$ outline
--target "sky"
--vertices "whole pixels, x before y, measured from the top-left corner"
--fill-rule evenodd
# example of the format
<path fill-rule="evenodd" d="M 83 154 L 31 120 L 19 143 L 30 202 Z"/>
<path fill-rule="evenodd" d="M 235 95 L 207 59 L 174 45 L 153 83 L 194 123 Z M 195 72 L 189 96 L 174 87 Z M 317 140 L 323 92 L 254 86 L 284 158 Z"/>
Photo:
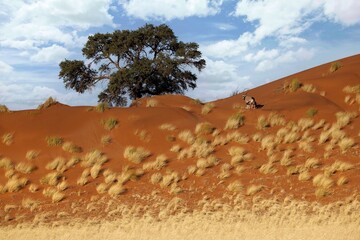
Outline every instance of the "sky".
<path fill-rule="evenodd" d="M 89 36 L 95 33 L 104 33 L 127 29 L 134 30 L 148 23 L 156 25 L 166 24 L 172 29 L 179 40 L 186 42 L 197 42 L 203 57 L 207 63 L 205 69 L 198 74 L 197 88 L 187 91 L 185 95 L 205 101 L 210 101 L 230 96 L 234 91 L 250 89 L 291 74 L 328 62 L 360 53 L 360 0 L 299 0 L 295 1 L 283 0 L 75 0 L 0 0 L 0 103 L 13 110 L 35 108 L 50 96 L 65 104 L 73 106 L 82 105 L 97 105 L 97 94 L 106 86 L 106 82 L 98 84 L 94 89 L 83 94 L 65 88 L 59 76 L 59 63 L 66 59 L 85 60 L 80 52 Z"/>

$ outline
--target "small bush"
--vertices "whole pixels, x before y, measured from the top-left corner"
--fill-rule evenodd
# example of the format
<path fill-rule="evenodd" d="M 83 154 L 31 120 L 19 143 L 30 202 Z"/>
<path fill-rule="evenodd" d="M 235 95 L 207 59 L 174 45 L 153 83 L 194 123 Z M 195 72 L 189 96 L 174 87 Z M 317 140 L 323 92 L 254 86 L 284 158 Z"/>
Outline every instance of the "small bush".
<path fill-rule="evenodd" d="M 25 174 L 28 174 L 32 172 L 38 168 L 34 165 L 30 163 L 26 162 L 21 162 L 17 164 L 15 168 L 17 171 Z"/>
<path fill-rule="evenodd" d="M 39 105 L 37 109 L 40 110 L 40 109 L 44 109 L 48 108 L 53 105 L 57 104 L 58 102 L 57 100 L 51 97 L 49 97 L 44 103 Z"/>
<path fill-rule="evenodd" d="M 329 68 L 330 73 L 332 73 L 336 71 L 342 67 L 342 64 L 339 62 L 335 62 L 331 64 L 330 69 Z"/>
<path fill-rule="evenodd" d="M 104 120 L 106 119 L 101 120 L 101 124 L 104 128 L 105 129 L 110 131 L 111 130 L 117 126 L 118 124 L 118 120 L 113 118 L 109 118 L 109 119 Z"/>
<path fill-rule="evenodd" d="M 214 103 L 207 103 L 202 107 L 201 112 L 204 116 L 205 115 L 211 112 L 214 107 L 215 107 Z"/>
<path fill-rule="evenodd" d="M 260 130 L 270 127 L 270 123 L 268 121 L 265 116 L 262 115 L 258 118 L 256 128 Z"/>
<path fill-rule="evenodd" d="M 107 109 L 109 109 L 109 104 L 104 102 L 102 102 L 98 104 L 95 108 L 96 111 L 99 112 L 103 112 Z"/>
<path fill-rule="evenodd" d="M 106 162 L 108 161 L 108 159 L 101 151 L 97 150 L 93 150 L 93 151 L 87 153 L 83 159 L 82 163 L 81 164 L 82 167 L 91 167 L 96 164 L 101 165 Z"/>
<path fill-rule="evenodd" d="M 306 113 L 307 116 L 310 117 L 314 117 L 318 112 L 318 110 L 314 108 L 309 108 Z"/>
<path fill-rule="evenodd" d="M 145 159 L 151 155 L 151 153 L 143 148 L 141 147 L 137 147 L 129 146 L 125 148 L 123 156 L 130 161 L 134 163 L 140 163 Z"/>
<path fill-rule="evenodd" d="M 298 80 L 298 79 L 295 78 L 294 80 L 293 78 L 289 84 L 286 80 L 286 83 L 285 81 L 283 87 L 285 91 L 286 92 L 294 92 L 298 90 L 302 85 Z"/>
<path fill-rule="evenodd" d="M 158 101 L 154 99 L 148 99 L 146 103 L 146 107 L 154 107 L 158 106 Z"/>
<path fill-rule="evenodd" d="M 13 142 L 13 133 L 6 133 L 4 134 L 3 134 L 2 138 L 2 142 L 6 145 L 8 146 L 12 144 Z"/>
<path fill-rule="evenodd" d="M 0 105 L 0 112 L 10 112 L 6 105 Z"/>
<path fill-rule="evenodd" d="M 327 176 L 323 174 L 317 174 L 313 179 L 313 185 L 317 187 L 319 187 L 323 189 L 327 189 L 333 186 L 334 185 L 334 181 L 330 178 Z"/>
<path fill-rule="evenodd" d="M 26 159 L 31 160 L 33 160 L 38 157 L 39 153 L 39 151 L 31 150 L 29 151 L 27 151 L 26 156 L 25 154 Z"/>
<path fill-rule="evenodd" d="M 50 146 L 61 146 L 64 142 L 63 138 L 54 136 L 50 136 L 52 137 L 48 137 L 47 136 L 46 141 L 49 147 Z"/>
<path fill-rule="evenodd" d="M 246 191 L 246 195 L 250 196 L 254 195 L 259 192 L 263 189 L 263 186 L 259 185 L 250 185 L 247 189 Z"/>
<path fill-rule="evenodd" d="M 107 145 L 111 143 L 112 141 L 112 140 L 111 136 L 107 135 L 104 135 L 103 137 L 102 135 L 101 142 L 103 145 Z"/>
<path fill-rule="evenodd" d="M 240 181 L 236 181 L 238 180 L 235 181 L 231 183 L 227 186 L 227 190 L 233 192 L 238 192 L 242 191 L 243 187 L 243 186 Z"/>
<path fill-rule="evenodd" d="M 306 92 L 312 93 L 316 92 L 316 88 L 311 84 L 306 84 L 302 86 L 302 90 Z"/>
<path fill-rule="evenodd" d="M 176 128 L 173 124 L 167 123 L 165 123 L 161 125 L 160 124 L 159 129 L 164 130 L 172 131 L 176 130 Z"/>
<path fill-rule="evenodd" d="M 64 194 L 60 192 L 56 191 L 52 196 L 52 202 L 55 203 L 62 201 L 65 197 L 65 194 Z"/>
<path fill-rule="evenodd" d="M 195 142 L 195 138 L 191 131 L 189 130 L 184 130 L 178 134 L 178 138 L 183 141 L 189 144 L 193 144 Z"/>
<path fill-rule="evenodd" d="M 195 130 L 195 134 L 212 134 L 215 129 L 215 127 L 211 124 L 207 122 L 201 122 L 203 123 L 198 123 L 196 126 Z"/>
<path fill-rule="evenodd" d="M 78 153 L 82 152 L 82 148 L 78 146 L 71 142 L 65 142 L 64 144 L 63 142 L 62 149 L 65 151 L 71 153 Z"/>
<path fill-rule="evenodd" d="M 227 121 L 224 129 L 236 129 L 243 125 L 244 125 L 245 119 L 244 115 L 241 113 L 237 113 L 233 115 L 232 115 Z"/>

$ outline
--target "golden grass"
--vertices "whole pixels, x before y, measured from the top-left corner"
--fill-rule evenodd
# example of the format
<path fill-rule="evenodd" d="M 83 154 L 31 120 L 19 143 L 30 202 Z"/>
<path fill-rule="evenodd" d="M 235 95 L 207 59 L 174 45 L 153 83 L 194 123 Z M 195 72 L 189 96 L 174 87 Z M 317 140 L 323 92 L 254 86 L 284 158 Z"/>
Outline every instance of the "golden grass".
<path fill-rule="evenodd" d="M 102 167 L 101 164 L 96 164 L 92 166 L 90 170 L 90 175 L 93 179 L 97 178 L 99 174 Z"/>
<path fill-rule="evenodd" d="M 255 195 L 257 193 L 261 191 L 264 187 L 260 185 L 251 185 L 247 188 L 246 193 L 246 195 L 249 196 Z"/>
<path fill-rule="evenodd" d="M 287 81 L 284 82 L 283 87 L 284 91 L 287 92 L 294 92 L 298 90 L 302 85 L 297 78 L 295 78 L 291 80 L 290 83 Z"/>
<path fill-rule="evenodd" d="M 298 125 L 300 127 L 301 131 L 304 131 L 310 128 L 314 125 L 314 120 L 310 118 L 301 118 L 300 120 L 299 118 Z"/>
<path fill-rule="evenodd" d="M 277 172 L 278 171 L 273 163 L 269 162 L 267 163 L 262 165 L 259 169 L 260 172 L 264 174 L 272 174 Z"/>
<path fill-rule="evenodd" d="M 355 145 L 355 141 L 351 138 L 347 137 L 342 138 L 338 143 L 338 147 L 339 146 L 341 151 L 343 152 L 341 153 L 344 153 L 349 149 Z"/>
<path fill-rule="evenodd" d="M 308 171 L 304 171 L 300 173 L 298 177 L 298 180 L 301 181 L 306 181 L 310 180 L 312 176 L 311 175 Z"/>
<path fill-rule="evenodd" d="M 204 115 L 209 114 L 215 106 L 215 104 L 213 103 L 207 103 L 204 105 L 203 106 L 201 110 L 201 113 Z"/>
<path fill-rule="evenodd" d="M 19 162 L 15 167 L 16 170 L 21 173 L 28 174 L 29 174 L 36 170 L 37 168 L 34 164 L 26 162 Z"/>
<path fill-rule="evenodd" d="M 151 175 L 150 182 L 153 184 L 157 184 L 161 182 L 162 180 L 162 174 L 158 172 L 154 173 Z"/>
<path fill-rule="evenodd" d="M 341 62 L 335 62 L 333 63 L 332 63 L 329 69 L 330 73 L 332 73 L 336 71 L 342 67 L 342 66 Z"/>
<path fill-rule="evenodd" d="M 182 149 L 182 147 L 180 145 L 176 144 L 177 145 L 173 145 L 170 150 L 172 152 L 179 153 Z"/>
<path fill-rule="evenodd" d="M 62 146 L 62 149 L 67 152 L 72 153 L 78 153 L 82 152 L 82 148 L 78 146 L 71 142 L 64 142 Z"/>
<path fill-rule="evenodd" d="M 36 184 L 32 183 L 31 185 L 30 183 L 28 190 L 29 188 L 29 192 L 34 193 L 38 191 L 39 190 L 39 186 Z"/>
<path fill-rule="evenodd" d="M 213 125 L 208 122 L 201 122 L 203 123 L 198 123 L 195 128 L 195 134 L 199 135 L 200 134 L 212 134 L 214 132 L 215 128 Z"/>
<path fill-rule="evenodd" d="M 151 136 L 149 132 L 145 130 L 141 130 L 137 129 L 136 131 L 135 129 L 134 135 L 138 137 L 141 140 L 147 142 L 149 142 L 151 138 Z"/>
<path fill-rule="evenodd" d="M 107 192 L 109 188 L 109 187 L 108 183 L 100 183 L 96 188 L 96 189 L 99 194 L 103 194 Z"/>
<path fill-rule="evenodd" d="M 337 181 L 338 182 L 336 182 L 338 186 L 341 186 L 347 184 L 349 182 L 348 178 L 344 176 L 340 176 Z"/>
<path fill-rule="evenodd" d="M 312 93 L 316 92 L 317 89 L 311 84 L 305 84 L 300 88 L 304 91 L 307 92 Z"/>
<path fill-rule="evenodd" d="M 160 124 L 159 129 L 164 130 L 171 131 L 175 131 L 176 129 L 175 125 L 169 123 L 165 123 L 161 125 Z"/>
<path fill-rule="evenodd" d="M 306 161 L 304 167 L 305 165 L 305 168 L 309 169 L 313 168 L 317 168 L 319 167 L 321 163 L 320 162 L 317 158 L 308 158 Z"/>
<path fill-rule="evenodd" d="M 5 105 L 0 105 L 0 112 L 10 112 L 7 106 Z"/>
<path fill-rule="evenodd" d="M 17 192 L 24 188 L 27 184 L 29 179 L 25 178 L 11 177 L 6 183 L 4 186 L 2 191 L 5 192 Z"/>
<path fill-rule="evenodd" d="M 129 146 L 125 148 L 123 156 L 130 161 L 137 164 L 142 162 L 144 160 L 151 155 L 151 152 L 141 147 L 139 147 Z"/>
<path fill-rule="evenodd" d="M 39 105 L 37 108 L 38 110 L 43 109 L 49 108 L 49 107 L 58 103 L 58 102 L 55 98 L 49 97 L 44 103 Z"/>
<path fill-rule="evenodd" d="M 146 102 L 146 107 L 154 107 L 158 106 L 159 102 L 155 99 L 148 99 Z"/>
<path fill-rule="evenodd" d="M 358 116 L 359 115 L 355 112 L 337 112 L 336 115 L 337 121 L 335 125 L 337 128 L 341 129 L 350 124 L 352 120 Z"/>
<path fill-rule="evenodd" d="M 5 170 L 13 169 L 14 165 L 12 161 L 8 158 L 2 157 L 0 157 L 0 168 L 3 168 Z"/>
<path fill-rule="evenodd" d="M 169 161 L 168 157 L 166 155 L 162 154 L 158 156 L 157 156 L 155 161 L 149 162 L 143 164 L 143 170 L 159 170 L 166 166 Z"/>
<path fill-rule="evenodd" d="M 66 160 L 62 157 L 56 157 L 53 161 L 49 162 L 45 167 L 46 169 L 51 170 L 55 170 L 59 172 L 63 172 L 67 169 L 66 166 Z"/>
<path fill-rule="evenodd" d="M 67 181 L 63 181 L 61 182 L 56 186 L 59 191 L 63 191 L 67 189 L 69 186 Z"/>
<path fill-rule="evenodd" d="M 178 135 L 178 138 L 183 141 L 189 144 L 193 144 L 194 143 L 196 139 L 195 137 L 190 130 L 185 130 L 181 131 Z"/>
<path fill-rule="evenodd" d="M 110 131 L 116 127 L 119 123 L 117 119 L 113 118 L 109 118 L 107 119 L 103 119 L 100 121 L 101 125 L 105 128 L 103 129 Z"/>
<path fill-rule="evenodd" d="M 114 198 L 123 193 L 127 190 L 126 189 L 121 183 L 116 183 L 114 184 L 109 188 L 108 193 L 110 196 Z"/>
<path fill-rule="evenodd" d="M 23 200 L 22 198 L 22 203 L 21 205 L 23 208 L 30 209 L 31 212 L 35 210 L 38 206 L 39 205 L 39 201 L 33 200 L 35 199 L 28 198 L 24 198 Z"/>
<path fill-rule="evenodd" d="M 227 190 L 233 192 L 241 192 L 243 189 L 244 188 L 241 182 L 237 180 L 236 180 L 232 182 L 227 186 Z"/>
<path fill-rule="evenodd" d="M 106 145 L 110 144 L 112 141 L 112 137 L 108 135 L 105 135 L 101 137 L 101 144 Z"/>
<path fill-rule="evenodd" d="M 95 108 L 96 111 L 99 112 L 103 112 L 108 109 L 110 108 L 108 103 L 102 102 L 98 104 Z"/>
<path fill-rule="evenodd" d="M 38 151 L 32 150 L 28 150 L 26 154 L 25 157 L 27 160 L 33 160 L 39 156 L 40 152 Z"/>
<path fill-rule="evenodd" d="M 57 172 L 50 172 L 40 179 L 40 183 L 43 184 L 47 184 L 52 186 L 56 186 L 59 183 L 60 179 L 64 176 L 61 173 Z"/>
<path fill-rule="evenodd" d="M 81 186 L 82 186 L 86 185 L 89 181 L 88 177 L 81 176 L 81 177 L 77 179 L 77 184 Z"/>
<path fill-rule="evenodd" d="M 230 116 L 230 117 L 227 121 L 225 125 L 225 130 L 230 129 L 236 129 L 243 125 L 244 125 L 245 121 L 245 117 L 242 112 L 240 112 Z"/>
<path fill-rule="evenodd" d="M 351 86 L 347 85 L 349 86 L 344 87 L 343 91 L 346 93 L 360 93 L 360 85 Z"/>
<path fill-rule="evenodd" d="M 334 185 L 334 181 L 329 177 L 325 175 L 320 173 L 321 174 L 316 175 L 313 179 L 313 184 L 315 187 L 319 187 L 321 189 L 327 189 L 333 186 Z"/>
<path fill-rule="evenodd" d="M 56 191 L 56 192 L 52 194 L 52 202 L 55 203 L 62 201 L 65 197 L 65 196 L 66 195 L 61 192 Z"/>
<path fill-rule="evenodd" d="M 257 121 L 256 128 L 260 130 L 270 127 L 270 124 L 264 115 L 261 115 L 258 119 Z"/>
<path fill-rule="evenodd" d="M 8 146 L 10 146 L 13 142 L 14 137 L 13 135 L 15 134 L 11 133 L 6 133 L 2 135 L 2 143 Z"/>
<path fill-rule="evenodd" d="M 81 165 L 81 166 L 86 168 L 87 167 L 91 167 L 96 164 L 101 165 L 108 161 L 108 159 L 101 151 L 97 150 L 93 150 L 93 151 L 87 153 L 82 160 Z"/>
<path fill-rule="evenodd" d="M 48 146 L 61 146 L 64 142 L 63 138 L 55 136 L 51 136 L 46 138 L 46 143 L 47 141 Z"/>

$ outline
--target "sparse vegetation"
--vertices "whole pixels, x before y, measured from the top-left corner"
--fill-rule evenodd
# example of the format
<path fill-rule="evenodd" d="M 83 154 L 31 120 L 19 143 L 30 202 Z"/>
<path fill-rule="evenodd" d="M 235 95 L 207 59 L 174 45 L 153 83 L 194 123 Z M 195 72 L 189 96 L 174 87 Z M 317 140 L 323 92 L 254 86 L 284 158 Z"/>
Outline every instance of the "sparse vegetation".
<path fill-rule="evenodd" d="M 306 115 L 309 117 L 314 117 L 318 112 L 318 110 L 314 108 L 310 108 L 306 111 Z"/>
<path fill-rule="evenodd" d="M 33 160 L 38 157 L 39 153 L 39 151 L 31 150 L 29 151 L 27 151 L 26 156 L 25 154 L 26 159 L 31 160 Z"/>
<path fill-rule="evenodd" d="M 8 146 L 10 146 L 13 142 L 13 137 L 14 139 L 13 135 L 15 134 L 11 133 L 6 133 L 2 135 L 2 143 Z"/>
<path fill-rule="evenodd" d="M 47 136 L 46 141 L 49 147 L 50 146 L 61 146 L 64 142 L 63 138 L 55 136 L 50 136 L 52 137 L 48 137 Z"/>
<path fill-rule="evenodd" d="M 176 128 L 173 124 L 167 123 L 165 123 L 161 125 L 160 124 L 159 129 L 164 130 L 172 131 L 176 130 Z"/>
<path fill-rule="evenodd" d="M 114 118 L 109 118 L 107 119 L 103 119 L 101 120 L 101 124 L 104 128 L 105 129 L 109 131 L 115 128 L 118 124 L 118 120 Z"/>
<path fill-rule="evenodd" d="M 146 107 L 154 107 L 158 106 L 159 102 L 155 99 L 148 99 L 146 102 Z"/>
<path fill-rule="evenodd" d="M 101 142 L 103 145 L 107 145 L 111 143 L 112 141 L 112 140 L 111 136 L 107 135 L 105 135 L 101 137 Z"/>
<path fill-rule="evenodd" d="M 125 158 L 132 162 L 137 164 L 140 163 L 145 159 L 151 155 L 151 153 L 147 150 L 141 147 L 127 146 L 129 147 L 126 147 L 123 154 Z"/>
<path fill-rule="evenodd" d="M 10 112 L 7 106 L 5 105 L 0 105 L 0 112 Z"/>
<path fill-rule="evenodd" d="M 227 121 L 224 129 L 236 129 L 243 125 L 244 125 L 245 119 L 244 115 L 240 112 L 231 116 Z"/>
<path fill-rule="evenodd" d="M 55 98 L 49 97 L 44 103 L 39 105 L 37 108 L 38 110 L 43 109 L 45 109 L 51 107 L 53 105 L 57 104 L 58 102 Z"/>
<path fill-rule="evenodd" d="M 207 103 L 204 105 L 203 106 L 201 110 L 201 113 L 204 115 L 209 114 L 215 106 L 215 104 L 213 103 Z"/>
<path fill-rule="evenodd" d="M 292 79 L 290 83 L 286 81 L 284 83 L 283 88 L 285 92 L 293 92 L 297 91 L 301 86 L 302 88 L 302 85 L 297 78 L 293 78 L 295 79 Z"/>
<path fill-rule="evenodd" d="M 110 108 L 108 103 L 102 102 L 100 102 L 95 108 L 96 111 L 99 112 L 104 112 L 105 110 Z"/>
<path fill-rule="evenodd" d="M 30 163 L 26 162 L 19 162 L 15 167 L 15 169 L 19 172 L 26 174 L 28 174 L 32 172 L 38 168 L 34 165 Z"/>
<path fill-rule="evenodd" d="M 341 62 L 335 62 L 331 64 L 330 69 L 329 68 L 330 73 L 332 73 L 336 71 L 342 67 L 342 66 Z"/>
<path fill-rule="evenodd" d="M 78 153 L 82 152 L 82 148 L 78 146 L 71 142 L 64 142 L 62 146 L 62 149 L 67 152 L 72 153 Z"/>
<path fill-rule="evenodd" d="M 312 93 L 316 92 L 316 87 L 315 87 L 311 84 L 305 84 L 301 87 L 303 91 L 307 92 Z"/>

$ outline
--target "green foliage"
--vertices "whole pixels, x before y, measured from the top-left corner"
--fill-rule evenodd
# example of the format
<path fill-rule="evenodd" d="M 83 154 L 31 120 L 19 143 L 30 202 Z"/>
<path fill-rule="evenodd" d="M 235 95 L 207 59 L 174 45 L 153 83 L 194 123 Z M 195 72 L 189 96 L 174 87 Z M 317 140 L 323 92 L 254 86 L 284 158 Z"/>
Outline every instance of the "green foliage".
<path fill-rule="evenodd" d="M 318 113 L 318 110 L 314 108 L 309 108 L 306 113 L 308 115 L 306 116 L 313 117 Z"/>
<path fill-rule="evenodd" d="M 198 44 L 193 42 L 185 43 L 177 39 L 171 28 L 164 24 L 157 26 L 148 24 L 136 30 L 118 30 L 111 33 L 98 33 L 89 37 L 87 42 L 82 50 L 83 55 L 90 63 L 86 65 L 84 61 L 76 60 L 65 60 L 60 63 L 60 69 L 59 78 L 63 80 L 66 88 L 74 89 L 76 91 L 82 93 L 94 87 L 98 82 L 103 81 L 108 82 L 107 88 L 102 91 L 99 95 L 99 102 L 105 102 L 112 106 L 114 105 L 119 106 L 127 104 L 127 96 L 133 100 L 145 96 L 158 95 L 168 93 L 174 93 L 181 94 L 189 88 L 195 88 L 197 78 L 195 74 L 188 69 L 195 68 L 200 71 L 205 67 L 205 60 L 201 58 L 201 53 L 198 49 Z"/>

